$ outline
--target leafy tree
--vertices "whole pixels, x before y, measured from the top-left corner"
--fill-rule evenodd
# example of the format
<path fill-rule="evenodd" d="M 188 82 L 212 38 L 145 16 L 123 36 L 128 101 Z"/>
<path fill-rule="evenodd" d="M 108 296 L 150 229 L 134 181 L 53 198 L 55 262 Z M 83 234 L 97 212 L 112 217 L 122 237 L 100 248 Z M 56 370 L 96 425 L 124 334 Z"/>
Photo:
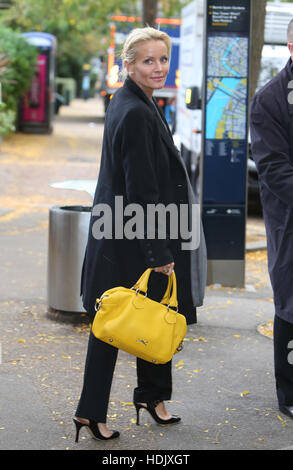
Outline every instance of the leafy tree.
<path fill-rule="evenodd" d="M 89 61 L 91 57 L 101 55 L 106 53 L 109 41 L 109 24 L 111 15 L 124 13 L 130 15 L 137 15 L 137 2 L 133 0 L 127 2 L 120 0 L 51 0 L 14 0 L 13 7 L 4 14 L 4 22 L 11 27 L 20 31 L 44 31 L 55 35 L 58 41 L 57 54 L 57 72 L 59 76 L 68 77 L 73 77 L 80 81 L 82 73 L 82 65 Z"/>
<path fill-rule="evenodd" d="M 22 95 L 24 90 L 27 88 L 34 73 L 34 65 L 36 65 L 36 51 L 34 47 L 28 44 L 20 34 L 16 33 L 8 28 L 0 27 L 0 53 L 2 58 L 1 62 L 2 66 L 0 70 L 0 76 L 2 84 L 2 90 L 3 100 L 10 109 L 16 109 L 18 98 Z"/>
<path fill-rule="evenodd" d="M 0 135 L 5 135 L 13 130 L 14 123 L 19 100 L 28 86 L 35 71 L 36 61 L 36 49 L 28 44 L 20 34 L 13 31 L 0 25 L 0 81 L 2 85 L 2 92 L 3 104 L 0 105 Z"/>
<path fill-rule="evenodd" d="M 160 11 L 164 17 L 170 18 L 174 17 L 180 17 L 182 8 L 194 0 L 161 0 L 159 3 Z"/>
<path fill-rule="evenodd" d="M 7 108 L 7 105 L 4 103 L 0 103 L 0 145 L 1 143 L 1 138 L 14 131 L 15 129 L 14 125 L 15 119 L 15 112 L 12 110 Z"/>

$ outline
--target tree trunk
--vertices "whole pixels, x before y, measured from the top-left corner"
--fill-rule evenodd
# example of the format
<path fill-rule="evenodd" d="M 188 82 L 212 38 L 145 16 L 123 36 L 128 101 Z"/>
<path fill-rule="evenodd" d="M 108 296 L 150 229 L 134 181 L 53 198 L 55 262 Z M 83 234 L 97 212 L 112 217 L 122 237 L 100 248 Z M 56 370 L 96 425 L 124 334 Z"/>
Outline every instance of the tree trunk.
<path fill-rule="evenodd" d="M 143 16 L 142 18 L 143 26 L 147 26 L 156 27 L 155 18 L 156 20 L 157 14 L 157 0 L 143 0 Z"/>
<path fill-rule="evenodd" d="M 264 43 L 265 20 L 266 12 L 266 8 L 267 0 L 251 1 L 252 11 L 251 43 L 250 71 L 250 73 L 249 102 L 255 93 L 255 92 L 260 71 L 262 50 Z"/>

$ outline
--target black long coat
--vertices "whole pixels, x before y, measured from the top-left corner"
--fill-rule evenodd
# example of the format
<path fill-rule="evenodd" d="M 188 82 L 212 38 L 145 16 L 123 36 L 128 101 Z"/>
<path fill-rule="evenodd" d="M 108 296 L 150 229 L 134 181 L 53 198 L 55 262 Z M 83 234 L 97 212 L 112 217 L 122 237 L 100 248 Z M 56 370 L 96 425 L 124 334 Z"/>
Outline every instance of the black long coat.
<path fill-rule="evenodd" d="M 105 291 L 115 286 L 132 287 L 147 267 L 159 267 L 174 261 L 177 281 L 179 312 L 185 315 L 188 323 L 196 323 L 196 309 L 193 304 L 191 293 L 190 255 L 187 250 L 182 251 L 180 239 L 130 239 L 120 236 L 96 239 L 95 232 L 95 223 L 100 225 L 102 213 L 95 216 L 95 205 L 104 203 L 111 207 L 113 216 L 113 233 L 115 217 L 119 217 L 118 210 L 115 215 L 115 196 L 122 196 L 124 205 L 136 202 L 145 208 L 147 204 L 169 203 L 188 204 L 188 192 L 186 176 L 171 134 L 162 121 L 164 115 L 160 116 L 154 104 L 129 77 L 122 88 L 116 92 L 107 110 L 105 122 L 101 162 L 99 176 L 93 203 L 86 254 L 84 261 L 81 288 L 84 306 L 90 317 L 93 318 L 95 301 Z M 163 284 L 167 277 L 161 274 L 153 274 L 163 281 L 158 283 L 156 288 L 162 291 L 155 293 L 154 298 L 164 295 Z M 99 229 L 108 230 L 105 225 Z"/>
<path fill-rule="evenodd" d="M 293 323 L 293 103 L 293 81 L 292 62 L 290 58 L 285 68 L 256 94 L 251 105 L 251 130 L 252 152 L 257 168 L 259 176 L 260 195 L 262 203 L 267 235 L 268 259 L 269 272 L 274 293 L 275 311 L 278 316 L 286 321 Z"/>

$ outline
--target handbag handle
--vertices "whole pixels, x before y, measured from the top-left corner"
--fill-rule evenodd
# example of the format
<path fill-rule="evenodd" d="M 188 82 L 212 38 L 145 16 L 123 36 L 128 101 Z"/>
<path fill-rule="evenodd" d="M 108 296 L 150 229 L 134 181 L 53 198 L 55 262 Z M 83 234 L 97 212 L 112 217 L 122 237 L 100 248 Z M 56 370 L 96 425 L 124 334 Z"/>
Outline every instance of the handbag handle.
<path fill-rule="evenodd" d="M 168 280 L 168 285 L 164 296 L 161 302 L 162 303 L 167 303 L 168 301 L 168 306 L 178 308 L 177 291 L 177 282 L 176 278 L 175 271 L 173 271 Z M 170 298 L 170 296 L 171 290 L 172 288 L 172 294 Z"/>
<path fill-rule="evenodd" d="M 170 302 L 170 294 L 172 286 L 172 279 L 171 275 L 169 276 L 168 277 L 168 282 L 166 290 L 164 295 L 162 299 L 161 298 L 161 303 L 166 304 L 168 305 Z"/>
<path fill-rule="evenodd" d="M 147 288 L 150 275 L 153 269 L 151 268 L 149 268 L 145 270 L 145 271 L 134 285 L 132 288 L 133 289 L 138 289 L 145 293 L 147 292 Z"/>
<path fill-rule="evenodd" d="M 168 278 L 168 284 L 164 295 L 160 303 L 168 304 L 168 306 L 178 308 L 177 293 L 177 284 L 175 272 L 173 271 L 171 275 Z M 141 276 L 132 288 L 147 293 L 147 289 L 149 278 L 153 268 L 148 268 Z M 171 289 L 172 287 L 172 294 L 170 298 Z"/>

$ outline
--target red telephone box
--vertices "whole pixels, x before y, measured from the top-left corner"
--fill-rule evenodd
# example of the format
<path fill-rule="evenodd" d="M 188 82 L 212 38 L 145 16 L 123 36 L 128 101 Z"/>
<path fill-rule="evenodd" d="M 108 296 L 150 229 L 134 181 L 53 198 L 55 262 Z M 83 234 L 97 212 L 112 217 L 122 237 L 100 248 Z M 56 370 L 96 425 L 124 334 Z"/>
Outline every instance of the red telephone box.
<path fill-rule="evenodd" d="M 55 37 L 51 34 L 40 32 L 23 33 L 23 36 L 30 44 L 38 48 L 37 69 L 36 73 L 31 82 L 30 88 L 22 99 L 20 104 L 18 126 L 20 131 L 30 133 L 51 133 L 53 129 L 54 108 L 55 100 L 55 70 L 56 48 L 57 42 Z"/>

